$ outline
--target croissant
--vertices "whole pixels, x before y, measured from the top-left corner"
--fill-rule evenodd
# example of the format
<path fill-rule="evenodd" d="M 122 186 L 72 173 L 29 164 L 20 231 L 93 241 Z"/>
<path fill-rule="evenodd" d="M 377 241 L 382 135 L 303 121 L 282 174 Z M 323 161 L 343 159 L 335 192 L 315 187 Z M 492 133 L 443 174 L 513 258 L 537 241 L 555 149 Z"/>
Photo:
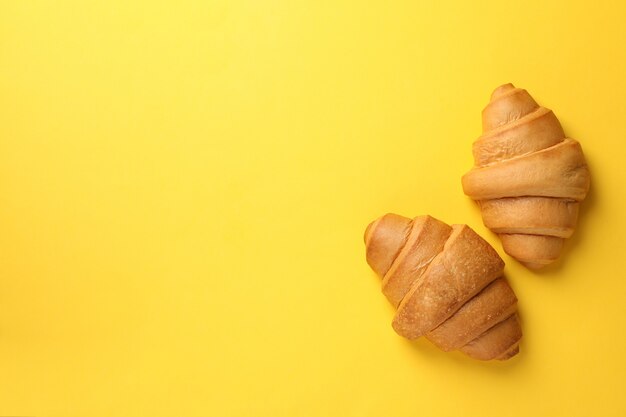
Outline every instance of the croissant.
<path fill-rule="evenodd" d="M 473 143 L 474 168 L 462 177 L 462 183 L 465 194 L 478 201 L 485 226 L 500 236 L 504 251 L 531 269 L 537 269 L 553 262 L 560 256 L 564 240 L 571 236 L 576 226 L 580 202 L 586 197 L 590 184 L 590 175 L 580 144 L 571 138 L 566 138 L 560 123 L 552 111 L 538 105 L 526 90 L 506 84 L 495 89 L 488 104 L 482 112 L 483 134 Z"/>
<path fill-rule="evenodd" d="M 368 263 L 382 280 L 382 292 L 397 310 L 391 326 L 398 334 L 411 340 L 424 336 L 443 351 L 458 350 L 478 360 L 508 359 L 519 353 L 519 344 L 522 334 L 517 314 L 517 299 L 506 279 L 502 277 L 504 262 L 490 245 L 466 225 L 448 225 L 430 216 L 421 216 L 411 219 L 394 214 L 387 214 L 370 223 L 365 232 L 366 257 Z"/>

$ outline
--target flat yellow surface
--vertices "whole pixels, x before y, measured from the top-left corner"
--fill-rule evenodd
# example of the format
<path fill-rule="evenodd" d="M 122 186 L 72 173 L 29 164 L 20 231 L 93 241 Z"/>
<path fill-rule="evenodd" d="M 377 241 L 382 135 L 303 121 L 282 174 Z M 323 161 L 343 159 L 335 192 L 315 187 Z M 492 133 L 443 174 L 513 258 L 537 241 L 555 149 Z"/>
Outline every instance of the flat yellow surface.
<path fill-rule="evenodd" d="M 140 2 L 106 1 L 8 1 L 0 3 L 0 415 L 49 416 L 622 416 L 626 415 L 625 205 L 626 163 L 626 4 L 622 1 L 504 1 L 476 2 L 310 1 L 264 0 Z M 393 313 L 364 259 L 363 231 L 367 223 L 385 212 L 432 215 L 449 223 L 468 223 L 495 246 L 507 263 L 506 273 L 518 295 L 525 334 L 520 355 L 507 363 L 477 363 L 458 353 L 443 354 L 423 339 L 412 344 L 396 335 L 390 325 Z M 471 143 L 480 133 L 480 113 L 493 88 L 506 81 L 528 89 L 540 103 L 556 111 L 568 135 L 580 140 L 592 171 L 592 191 L 583 205 L 580 224 L 560 263 L 540 273 L 532 273 L 504 254 L 496 237 L 483 227 L 478 208 L 461 193 L 460 176 L 472 166 Z"/>

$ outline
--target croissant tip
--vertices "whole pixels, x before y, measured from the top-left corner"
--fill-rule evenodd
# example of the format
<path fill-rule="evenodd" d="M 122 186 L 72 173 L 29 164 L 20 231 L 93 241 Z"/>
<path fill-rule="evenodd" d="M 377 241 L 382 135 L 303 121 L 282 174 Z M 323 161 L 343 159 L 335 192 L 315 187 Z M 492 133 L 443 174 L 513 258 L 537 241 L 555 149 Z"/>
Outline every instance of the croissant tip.
<path fill-rule="evenodd" d="M 504 361 L 508 360 L 520 353 L 519 345 L 516 344 L 516 346 L 510 350 L 506 352 L 500 356 L 496 358 L 497 360 Z"/>
<path fill-rule="evenodd" d="M 515 86 L 511 83 L 508 83 L 501 85 L 494 90 L 491 96 L 490 100 L 493 101 L 495 100 L 507 92 L 513 89 L 515 89 Z"/>
<path fill-rule="evenodd" d="M 531 270 L 539 270 L 547 266 L 548 265 L 544 263 L 530 262 L 524 262 L 520 261 L 525 267 Z"/>

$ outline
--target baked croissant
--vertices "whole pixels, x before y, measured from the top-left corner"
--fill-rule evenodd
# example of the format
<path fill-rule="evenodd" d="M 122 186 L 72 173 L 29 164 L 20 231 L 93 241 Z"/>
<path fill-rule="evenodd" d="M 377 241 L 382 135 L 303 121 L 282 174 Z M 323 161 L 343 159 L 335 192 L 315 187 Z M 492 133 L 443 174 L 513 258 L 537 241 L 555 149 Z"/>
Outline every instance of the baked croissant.
<path fill-rule="evenodd" d="M 395 214 L 386 214 L 370 224 L 365 233 L 366 256 L 368 264 L 382 279 L 382 292 L 397 309 L 392 326 L 398 334 L 409 339 L 414 339 L 424 336 L 444 351 L 459 350 L 478 360 L 509 359 L 520 351 L 518 347 L 522 334 L 517 315 L 517 298 L 503 275 L 504 262 L 490 245 L 466 225 L 448 225 L 430 216 L 418 216 L 412 220 Z"/>
<path fill-rule="evenodd" d="M 576 225 L 580 202 L 586 197 L 590 184 L 590 176 L 580 144 L 576 141 L 566 137 L 558 120 L 552 111 L 538 105 L 526 90 L 506 84 L 499 87 L 493 92 L 490 102 L 482 112 L 483 134 L 473 144 L 475 167 L 462 178 L 464 193 L 479 203 L 485 226 L 499 235 L 505 251 L 531 269 L 538 269 L 556 260 L 559 256 L 565 239 L 571 236 Z"/>

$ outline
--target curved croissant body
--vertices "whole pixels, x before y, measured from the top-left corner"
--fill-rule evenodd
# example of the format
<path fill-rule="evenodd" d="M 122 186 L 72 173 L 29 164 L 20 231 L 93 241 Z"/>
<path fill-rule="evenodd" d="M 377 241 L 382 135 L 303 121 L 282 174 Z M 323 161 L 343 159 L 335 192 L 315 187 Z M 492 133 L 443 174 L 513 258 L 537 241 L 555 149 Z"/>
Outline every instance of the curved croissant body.
<path fill-rule="evenodd" d="M 473 144 L 475 167 L 462 178 L 464 193 L 479 203 L 485 225 L 500 236 L 505 251 L 528 267 L 534 269 L 542 267 L 556 260 L 560 254 L 564 239 L 571 236 L 576 226 L 579 204 L 586 196 L 590 185 L 590 176 L 580 145 L 577 141 L 566 137 L 558 120 L 552 111 L 538 105 L 526 90 L 507 84 L 497 88 L 493 93 L 490 102 L 483 111 L 483 134 Z"/>
<path fill-rule="evenodd" d="M 397 309 L 392 325 L 397 333 L 409 339 L 415 339 L 423 335 L 444 351 L 457 349 L 474 358 L 482 360 L 508 359 L 519 352 L 518 345 L 522 335 L 516 312 L 517 308 L 517 299 L 508 283 L 502 276 L 504 263 L 492 247 L 466 225 L 448 225 L 429 216 L 420 216 L 412 219 L 388 213 L 371 223 L 365 233 L 367 262 L 382 279 L 382 292 Z"/>

